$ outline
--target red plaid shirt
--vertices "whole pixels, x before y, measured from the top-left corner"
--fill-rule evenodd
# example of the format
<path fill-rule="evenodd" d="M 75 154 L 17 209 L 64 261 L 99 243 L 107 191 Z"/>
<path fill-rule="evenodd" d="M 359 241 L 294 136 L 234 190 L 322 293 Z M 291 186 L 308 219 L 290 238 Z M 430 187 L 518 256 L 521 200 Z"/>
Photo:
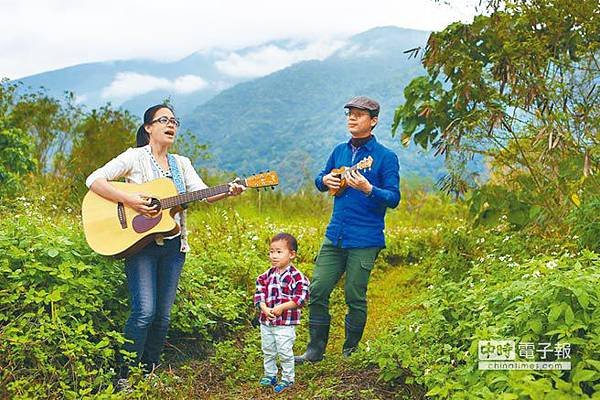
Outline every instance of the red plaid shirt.
<path fill-rule="evenodd" d="M 266 325 L 299 325 L 301 314 L 300 308 L 305 304 L 308 299 L 309 280 L 297 269 L 293 265 L 289 265 L 280 274 L 276 266 L 271 268 L 259 276 L 256 281 L 256 290 L 254 298 L 254 304 L 260 308 L 260 303 L 264 302 L 268 308 L 272 308 L 276 306 L 287 302 L 291 300 L 298 305 L 298 308 L 286 310 L 273 321 L 269 320 L 265 314 L 261 310 L 259 318 L 259 322 Z"/>

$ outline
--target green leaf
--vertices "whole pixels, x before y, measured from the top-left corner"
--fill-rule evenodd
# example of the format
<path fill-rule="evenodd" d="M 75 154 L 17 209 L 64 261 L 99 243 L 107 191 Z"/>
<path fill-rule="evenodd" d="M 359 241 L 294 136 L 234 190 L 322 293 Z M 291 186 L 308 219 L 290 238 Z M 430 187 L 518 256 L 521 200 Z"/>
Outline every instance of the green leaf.
<path fill-rule="evenodd" d="M 541 334 L 542 332 L 543 325 L 542 321 L 538 318 L 537 318 L 529 321 L 527 325 L 533 332 L 537 334 Z"/>
<path fill-rule="evenodd" d="M 573 291 L 575 294 L 578 301 L 582 307 L 582 308 L 586 309 L 588 307 L 589 303 L 589 296 L 587 292 L 582 289 L 578 289 Z"/>
<path fill-rule="evenodd" d="M 423 149 L 427 149 L 428 142 L 428 138 L 429 136 L 425 130 L 424 129 L 414 134 L 414 139 L 415 143 L 422 147 Z"/>
<path fill-rule="evenodd" d="M 403 130 L 403 135 L 407 135 L 410 136 L 415 130 L 418 124 L 418 118 L 413 116 L 403 120 L 402 124 Z"/>
<path fill-rule="evenodd" d="M 47 299 L 54 302 L 58 301 L 62 299 L 62 292 L 60 289 L 56 289 L 46 297 L 48 298 Z"/>
<path fill-rule="evenodd" d="M 54 249 L 49 249 L 47 252 L 48 256 L 52 257 L 52 258 L 56 257 L 59 253 L 58 250 Z"/>
<path fill-rule="evenodd" d="M 592 370 L 582 369 L 577 369 L 573 375 L 572 380 L 573 383 L 578 384 L 581 382 L 588 382 L 593 381 L 600 377 L 600 373 L 597 372 Z"/>
<path fill-rule="evenodd" d="M 600 361 L 596 360 L 587 359 L 586 361 L 585 359 L 585 363 L 591 366 L 597 370 L 598 371 L 600 371 Z"/>
<path fill-rule="evenodd" d="M 564 305 L 565 313 L 565 321 L 567 325 L 572 325 L 572 324 L 574 320 L 574 314 L 572 309 L 571 306 L 565 303 Z"/>
<path fill-rule="evenodd" d="M 110 343 L 109 339 L 108 338 L 104 338 L 94 346 L 98 349 L 103 348 L 109 345 Z"/>
<path fill-rule="evenodd" d="M 553 304 L 548 315 L 548 320 L 549 322 L 553 322 L 557 321 L 561 314 L 563 309 L 562 304 Z"/>

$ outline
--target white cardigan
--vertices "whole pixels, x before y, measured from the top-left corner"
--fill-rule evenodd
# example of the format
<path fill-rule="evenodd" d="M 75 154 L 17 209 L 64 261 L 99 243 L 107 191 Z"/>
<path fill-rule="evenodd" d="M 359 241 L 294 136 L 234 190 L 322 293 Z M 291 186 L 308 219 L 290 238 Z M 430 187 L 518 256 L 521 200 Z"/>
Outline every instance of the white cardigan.
<path fill-rule="evenodd" d="M 130 148 L 105 164 L 87 177 L 86 184 L 88 189 L 96 179 L 103 178 L 109 181 L 115 180 L 121 178 L 125 178 L 126 182 L 139 184 L 163 177 L 152 165 L 152 157 L 149 145 L 137 148 Z M 192 165 L 188 157 L 173 154 L 178 165 L 187 192 L 203 189 L 208 187 L 199 176 Z M 181 252 L 188 252 L 190 248 L 187 242 L 187 230 L 185 225 L 186 215 L 186 210 L 182 213 L 178 213 L 175 217 L 181 228 Z M 172 238 L 178 236 L 176 235 L 166 239 Z"/>

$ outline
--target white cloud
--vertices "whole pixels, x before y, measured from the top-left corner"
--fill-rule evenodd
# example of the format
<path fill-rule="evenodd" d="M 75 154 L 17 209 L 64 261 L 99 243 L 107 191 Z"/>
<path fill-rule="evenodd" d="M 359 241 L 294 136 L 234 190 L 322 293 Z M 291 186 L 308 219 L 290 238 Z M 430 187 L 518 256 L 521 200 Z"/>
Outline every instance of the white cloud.
<path fill-rule="evenodd" d="M 452 0 L 450 7 L 436 0 L 417 1 L 411 0 L 372 0 L 366 4 L 363 0 L 304 0 L 300 2 L 273 0 L 250 1 L 244 0 L 223 0 L 216 2 L 172 0 L 167 3 L 157 0 L 106 0 L 100 1 L 54 0 L 0 0 L 3 19 L 0 25 L 0 53 L 7 56 L 0 57 L 0 75 L 15 79 L 36 73 L 82 63 L 120 59 L 147 58 L 164 61 L 178 59 L 202 49 L 221 48 L 232 50 L 255 45 L 273 40 L 291 38 L 308 41 L 336 37 L 345 37 L 379 26 L 393 25 L 408 28 L 427 30 L 439 29 L 456 20 L 468 20 L 474 14 L 472 4 L 479 0 Z"/>
<path fill-rule="evenodd" d="M 365 58 L 375 56 L 381 51 L 372 47 L 366 47 L 356 44 L 346 48 L 339 52 L 339 57 L 344 58 L 351 58 L 360 57 Z"/>
<path fill-rule="evenodd" d="M 176 93 L 185 94 L 190 93 L 206 88 L 208 85 L 208 83 L 200 77 L 195 75 L 185 75 L 179 77 L 173 81 L 173 88 Z"/>
<path fill-rule="evenodd" d="M 225 59 L 216 62 L 216 67 L 223 73 L 237 77 L 259 77 L 287 67 L 293 64 L 301 61 L 315 59 L 322 60 L 331 54 L 345 43 L 341 41 L 320 41 L 311 43 L 302 48 L 296 49 L 287 49 L 272 45 L 264 46 L 255 51 L 242 55 L 234 52 L 229 54 Z"/>
<path fill-rule="evenodd" d="M 134 72 L 122 72 L 117 74 L 111 84 L 103 89 L 101 96 L 105 99 L 111 99 L 119 101 L 124 101 L 132 97 L 156 90 L 165 90 L 180 94 L 191 93 L 195 91 L 200 90 L 208 86 L 208 83 L 199 76 L 191 75 L 187 75 L 181 76 L 173 80 Z"/>

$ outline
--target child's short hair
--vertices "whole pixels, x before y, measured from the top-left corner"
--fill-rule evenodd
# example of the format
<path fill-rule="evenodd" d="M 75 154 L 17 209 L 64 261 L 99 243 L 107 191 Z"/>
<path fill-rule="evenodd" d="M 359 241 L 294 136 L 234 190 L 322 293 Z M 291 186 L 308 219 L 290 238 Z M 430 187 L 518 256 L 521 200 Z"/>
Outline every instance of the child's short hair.
<path fill-rule="evenodd" d="M 285 241 L 289 249 L 295 252 L 297 252 L 298 247 L 296 238 L 292 235 L 288 233 L 283 233 L 283 232 L 277 234 L 273 236 L 270 242 L 271 243 L 278 241 Z"/>

